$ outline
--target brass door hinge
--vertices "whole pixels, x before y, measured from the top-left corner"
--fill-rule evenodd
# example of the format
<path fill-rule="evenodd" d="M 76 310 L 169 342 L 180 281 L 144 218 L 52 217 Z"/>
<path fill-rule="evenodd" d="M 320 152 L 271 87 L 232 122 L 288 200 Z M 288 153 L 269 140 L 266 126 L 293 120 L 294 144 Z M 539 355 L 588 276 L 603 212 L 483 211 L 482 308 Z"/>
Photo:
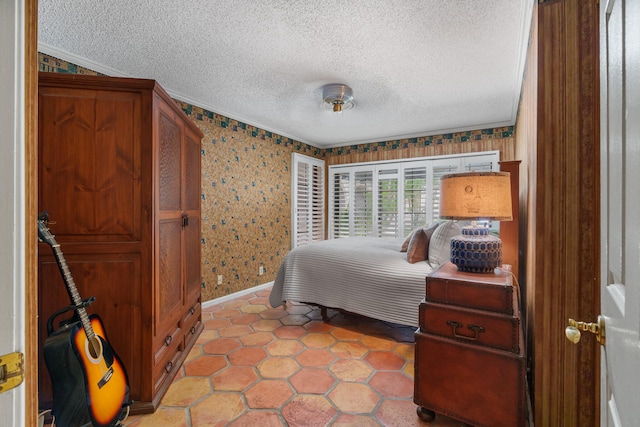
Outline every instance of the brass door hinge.
<path fill-rule="evenodd" d="M 24 358 L 22 353 L 15 352 L 13 353 L 0 356 L 0 393 L 2 393 L 18 386 L 24 381 L 24 368 L 23 364 Z"/>

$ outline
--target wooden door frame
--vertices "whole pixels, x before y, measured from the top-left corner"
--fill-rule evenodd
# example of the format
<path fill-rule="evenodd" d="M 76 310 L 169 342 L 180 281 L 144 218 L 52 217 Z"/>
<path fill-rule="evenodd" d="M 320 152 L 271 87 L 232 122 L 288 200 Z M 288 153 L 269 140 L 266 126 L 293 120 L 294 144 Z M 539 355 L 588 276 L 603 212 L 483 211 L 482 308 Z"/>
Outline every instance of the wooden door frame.
<path fill-rule="evenodd" d="M 25 347 L 25 422 L 25 426 L 37 426 L 38 402 L 38 328 L 37 279 L 37 229 L 36 225 L 37 211 L 37 172 L 38 104 L 37 100 L 38 78 L 38 4 L 37 0 L 25 0 L 24 60 L 25 120 L 24 148 L 25 158 L 25 211 L 27 215 L 25 235 L 26 239 L 25 244 Z"/>
<path fill-rule="evenodd" d="M 585 321 L 594 321 L 599 313 L 600 223 L 599 153 L 600 135 L 599 72 L 599 0 L 541 0 L 538 8 L 538 81 L 536 163 L 536 181 L 531 183 L 535 205 L 535 236 L 529 236 L 535 260 L 530 272 L 533 278 L 528 289 L 534 289 L 534 346 L 534 386 L 535 424 L 543 426 L 561 425 L 594 426 L 599 425 L 599 362 L 600 350 L 593 337 L 585 337 L 576 347 L 566 340 L 564 332 L 569 317 Z"/>

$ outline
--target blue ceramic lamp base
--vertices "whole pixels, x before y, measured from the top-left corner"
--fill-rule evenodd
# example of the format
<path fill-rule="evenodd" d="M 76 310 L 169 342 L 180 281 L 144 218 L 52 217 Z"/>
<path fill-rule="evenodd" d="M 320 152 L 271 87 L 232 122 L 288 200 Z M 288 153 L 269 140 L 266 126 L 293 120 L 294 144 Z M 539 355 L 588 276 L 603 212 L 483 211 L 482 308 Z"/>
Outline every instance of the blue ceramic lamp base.
<path fill-rule="evenodd" d="M 450 261 L 457 266 L 459 271 L 474 273 L 493 273 L 494 269 L 502 265 L 502 243 L 500 239 L 489 234 L 488 228 L 482 227 L 467 226 L 462 228 L 462 234 L 451 239 L 451 244 Z"/>

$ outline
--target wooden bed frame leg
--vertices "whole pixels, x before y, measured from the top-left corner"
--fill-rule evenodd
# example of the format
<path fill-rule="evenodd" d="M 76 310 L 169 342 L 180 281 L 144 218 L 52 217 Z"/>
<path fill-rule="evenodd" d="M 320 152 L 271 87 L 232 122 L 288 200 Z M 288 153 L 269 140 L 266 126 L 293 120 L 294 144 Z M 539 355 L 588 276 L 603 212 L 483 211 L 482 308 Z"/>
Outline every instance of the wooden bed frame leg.
<path fill-rule="evenodd" d="M 327 312 L 327 308 L 323 306 L 321 306 L 321 315 L 324 322 L 328 322 L 329 318 L 328 320 Z"/>
<path fill-rule="evenodd" d="M 420 420 L 427 422 L 430 422 L 434 420 L 435 416 L 435 412 L 427 409 L 420 406 L 419 405 L 416 409 L 417 414 Z"/>

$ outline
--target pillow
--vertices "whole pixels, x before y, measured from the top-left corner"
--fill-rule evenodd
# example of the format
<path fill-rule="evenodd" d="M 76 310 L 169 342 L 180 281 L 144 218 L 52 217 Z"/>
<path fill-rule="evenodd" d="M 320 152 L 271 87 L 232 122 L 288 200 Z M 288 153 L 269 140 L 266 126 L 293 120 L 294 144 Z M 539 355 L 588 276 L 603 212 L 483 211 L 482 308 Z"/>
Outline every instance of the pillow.
<path fill-rule="evenodd" d="M 416 229 L 410 232 L 404 241 L 401 248 L 400 252 L 407 252 L 409 244 L 411 240 L 411 239 L 416 232 L 417 231 L 421 229 L 419 228 L 420 229 Z"/>
<path fill-rule="evenodd" d="M 430 241 L 434 232 L 438 227 L 439 223 L 435 223 L 427 227 L 416 230 L 413 233 L 407 249 L 407 259 L 410 263 L 414 263 L 426 260 L 428 259 Z"/>
<path fill-rule="evenodd" d="M 425 231 L 422 227 L 421 229 L 416 230 L 413 234 L 407 249 L 407 259 L 409 263 L 414 263 L 426 260 L 428 259 L 428 246 L 429 240 Z"/>
<path fill-rule="evenodd" d="M 460 234 L 461 234 L 461 230 L 460 225 L 453 221 L 449 220 L 444 222 L 436 229 L 431 238 L 428 254 L 428 261 L 432 268 L 435 268 L 447 262 L 450 258 L 450 242 L 451 238 Z"/>

